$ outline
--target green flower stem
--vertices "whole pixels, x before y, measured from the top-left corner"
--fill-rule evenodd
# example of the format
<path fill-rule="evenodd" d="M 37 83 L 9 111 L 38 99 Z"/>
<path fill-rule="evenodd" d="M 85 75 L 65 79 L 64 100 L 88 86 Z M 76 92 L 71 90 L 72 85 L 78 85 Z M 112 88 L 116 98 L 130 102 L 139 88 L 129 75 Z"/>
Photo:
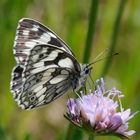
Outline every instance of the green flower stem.
<path fill-rule="evenodd" d="M 92 135 L 94 134 L 90 134 L 88 140 L 95 140 L 95 136 Z"/>
<path fill-rule="evenodd" d="M 124 10 L 125 5 L 127 0 L 120 0 L 120 2 L 117 13 L 116 19 L 114 24 L 113 31 L 111 38 L 111 42 L 109 51 L 107 59 L 105 65 L 103 69 L 102 76 L 105 76 L 107 73 L 111 64 L 114 51 L 116 46 L 119 33 L 120 26 L 121 22 L 121 20 Z"/>
<path fill-rule="evenodd" d="M 88 62 L 90 58 L 91 52 L 93 42 L 94 32 L 95 34 L 96 23 L 98 10 L 99 0 L 92 0 L 91 3 L 92 1 L 90 12 L 89 18 L 89 22 L 87 36 L 85 45 L 85 49 L 83 57 L 83 63 L 88 63 Z"/>
<path fill-rule="evenodd" d="M 73 124 L 70 123 L 67 130 L 66 135 L 65 134 L 64 140 L 81 140 L 83 136 L 81 129 L 80 131 L 78 127 L 77 129 Z"/>

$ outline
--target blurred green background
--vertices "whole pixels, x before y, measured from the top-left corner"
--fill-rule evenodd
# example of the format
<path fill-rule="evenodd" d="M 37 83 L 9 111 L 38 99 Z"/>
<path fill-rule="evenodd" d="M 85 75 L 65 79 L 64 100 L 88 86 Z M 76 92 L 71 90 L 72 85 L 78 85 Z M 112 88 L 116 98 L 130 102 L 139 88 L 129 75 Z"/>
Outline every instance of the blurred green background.
<path fill-rule="evenodd" d="M 85 49 L 85 44 L 88 28 L 90 7 L 91 5 L 91 0 L 70 0 L 72 1 L 59 0 L 0 0 L 0 140 L 61 140 L 68 126 L 68 121 L 63 116 L 66 110 L 66 101 L 71 94 L 66 95 L 45 107 L 34 110 L 28 111 L 21 110 L 13 99 L 12 95 L 9 88 L 12 68 L 16 65 L 15 62 L 12 50 L 17 24 L 19 19 L 25 17 L 36 19 L 50 28 L 58 34 L 71 48 L 75 54 L 77 59 L 82 62 Z M 131 108 L 133 112 L 139 110 L 140 106 L 140 0 L 126 0 L 120 25 L 115 51 L 120 53 L 120 55 L 113 57 L 113 60 L 106 75 L 106 82 L 115 86 L 125 94 L 123 101 L 124 108 Z M 119 6 L 120 0 L 100 0 L 97 16 L 95 32 L 93 40 L 90 62 L 92 62 L 96 56 L 106 48 L 110 47 L 112 39 L 113 28 Z M 130 129 L 136 130 L 137 132 L 134 136 L 134 140 L 140 140 L 140 125 L 139 114 L 131 120 Z M 101 76 L 106 61 L 102 61 L 93 65 L 92 78 L 95 80 Z M 97 140 L 107 140 L 109 139 L 116 140 L 120 138 L 110 137 L 105 137 L 96 137 Z M 83 140 L 88 139 L 85 134 Z"/>

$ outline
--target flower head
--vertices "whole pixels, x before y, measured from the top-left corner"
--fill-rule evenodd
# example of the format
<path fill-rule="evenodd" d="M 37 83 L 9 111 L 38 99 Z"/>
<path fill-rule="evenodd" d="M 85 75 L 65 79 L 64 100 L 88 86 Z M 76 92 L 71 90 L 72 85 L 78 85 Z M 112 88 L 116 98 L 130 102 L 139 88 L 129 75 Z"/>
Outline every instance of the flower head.
<path fill-rule="evenodd" d="M 97 135 L 108 135 L 106 134 L 116 135 L 122 138 L 125 138 L 130 139 L 130 136 L 134 134 L 136 132 L 133 130 L 128 131 L 128 122 L 137 112 L 131 115 L 131 110 L 129 109 L 125 110 L 122 108 L 121 99 L 123 96 L 121 92 L 115 88 L 108 90 L 105 89 L 105 84 L 103 80 L 104 79 L 101 79 L 96 81 L 96 86 L 95 91 L 90 93 L 90 94 L 85 95 L 81 95 L 81 97 L 74 99 L 70 98 L 67 103 L 68 113 L 64 116 L 68 119 L 77 126 L 78 126 L 92 132 Z M 118 112 L 118 107 L 120 110 L 120 112 Z"/>

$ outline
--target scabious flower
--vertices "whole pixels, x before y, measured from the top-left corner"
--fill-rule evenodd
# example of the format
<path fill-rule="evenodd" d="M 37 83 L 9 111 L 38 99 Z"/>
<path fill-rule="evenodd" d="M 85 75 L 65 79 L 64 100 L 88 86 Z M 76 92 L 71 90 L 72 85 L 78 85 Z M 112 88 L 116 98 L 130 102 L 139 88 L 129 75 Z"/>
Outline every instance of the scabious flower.
<path fill-rule="evenodd" d="M 128 122 L 137 112 L 133 114 L 131 114 L 131 109 L 124 110 L 121 103 L 121 99 L 123 95 L 120 91 L 113 87 L 112 89 L 106 91 L 105 84 L 102 78 L 101 79 L 96 81 L 96 83 L 95 90 L 86 95 L 81 95 L 79 98 L 75 99 L 70 98 L 67 103 L 68 112 L 65 116 L 67 119 L 77 126 L 86 130 L 92 132 L 96 135 L 109 135 L 107 134 L 114 135 L 119 136 L 119 137 L 127 139 L 131 139 L 130 137 L 136 132 L 133 130 L 129 130 L 128 132 Z"/>

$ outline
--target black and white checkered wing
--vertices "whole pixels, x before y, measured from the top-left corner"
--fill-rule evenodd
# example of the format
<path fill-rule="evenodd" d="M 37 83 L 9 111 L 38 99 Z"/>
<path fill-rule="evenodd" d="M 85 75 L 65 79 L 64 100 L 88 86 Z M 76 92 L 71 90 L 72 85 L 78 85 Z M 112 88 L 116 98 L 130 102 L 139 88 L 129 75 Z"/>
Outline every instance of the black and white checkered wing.
<path fill-rule="evenodd" d="M 56 46 L 48 44 L 49 45 L 43 44 L 45 45 L 37 45 L 32 49 L 31 50 L 29 56 L 28 56 L 23 69 L 20 70 L 21 72 L 17 78 L 15 83 L 13 87 L 14 95 L 15 99 L 18 103 L 23 109 L 29 109 L 33 108 L 47 104 L 51 102 L 65 93 L 70 89 L 73 88 L 73 84 L 76 84 L 77 80 L 76 79 L 79 75 L 81 70 L 80 66 L 76 59 L 69 53 L 61 49 Z M 18 82 L 22 76 L 22 83 Z M 18 85 L 20 89 L 16 92 Z M 20 84 L 22 85 L 20 87 L 19 84 Z"/>
<path fill-rule="evenodd" d="M 14 52 L 15 58 L 18 64 L 20 64 L 24 65 L 25 62 L 27 57 L 30 53 L 30 50 L 35 46 L 39 44 L 47 44 L 54 45 L 72 55 L 72 52 L 66 44 L 52 31 L 47 27 L 43 25 L 37 21 L 31 19 L 25 18 L 24 18 L 20 20 L 18 24 L 16 35 L 14 43 Z"/>
<path fill-rule="evenodd" d="M 45 51 L 43 52 L 49 53 L 49 50 L 51 53 L 51 47 L 54 46 L 59 49 L 73 56 L 72 52 L 66 44 L 52 31 L 48 28 L 43 25 L 37 21 L 31 19 L 25 18 L 24 18 L 20 20 L 18 24 L 16 35 L 14 43 L 14 53 L 17 64 L 17 66 L 13 69 L 12 76 L 11 85 L 11 89 L 13 93 L 15 99 L 19 102 L 18 97 L 22 94 L 25 89 L 25 84 L 31 78 L 29 77 L 34 75 L 31 70 L 28 70 L 29 67 L 31 67 L 30 64 L 30 57 L 32 56 L 34 61 L 35 60 L 36 60 L 37 54 L 33 53 L 37 45 L 41 45 L 44 44 L 43 50 L 47 50 L 47 52 Z M 37 70 L 39 72 L 37 73 L 35 73 L 35 75 L 39 73 L 40 72 L 40 73 L 44 72 L 43 69 L 45 67 L 39 66 L 41 67 L 37 69 L 36 64 L 38 66 L 37 61 L 34 69 L 35 71 Z M 46 59 L 44 57 L 46 54 L 42 52 L 43 53 L 39 55 L 38 62 L 38 64 L 41 58 L 42 58 Z M 48 60 L 52 60 L 53 62 L 53 58 L 48 58 Z M 47 63 L 47 61 L 44 62 Z M 34 66 L 32 66 L 33 69 Z M 45 71 L 48 72 L 50 71 Z M 32 55 L 31 53 L 32 51 Z"/>

